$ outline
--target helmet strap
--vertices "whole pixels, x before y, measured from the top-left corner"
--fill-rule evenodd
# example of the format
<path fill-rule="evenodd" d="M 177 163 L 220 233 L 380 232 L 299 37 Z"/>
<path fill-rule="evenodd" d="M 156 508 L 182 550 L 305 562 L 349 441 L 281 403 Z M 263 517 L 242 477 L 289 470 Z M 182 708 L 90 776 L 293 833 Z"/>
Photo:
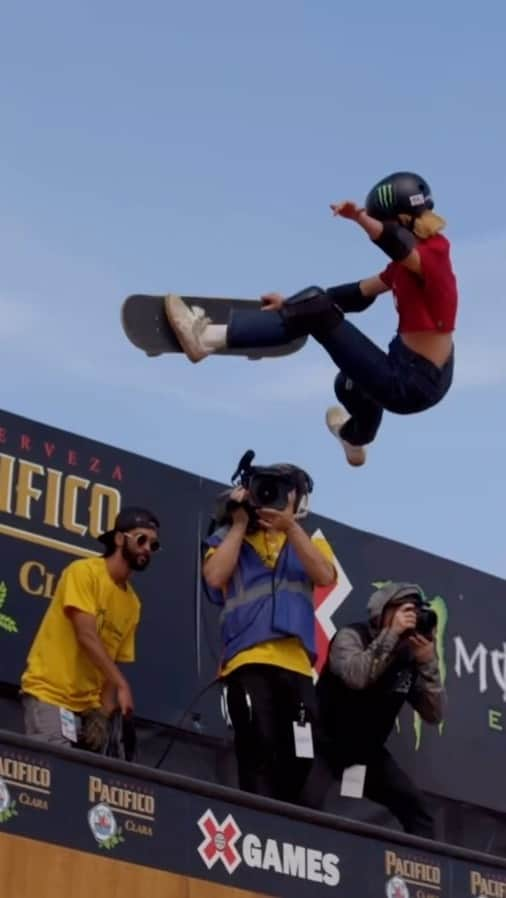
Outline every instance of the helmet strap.
<path fill-rule="evenodd" d="M 407 213 L 400 213 L 398 216 L 398 220 L 400 224 L 408 230 L 413 233 L 415 224 L 416 217 Z"/>

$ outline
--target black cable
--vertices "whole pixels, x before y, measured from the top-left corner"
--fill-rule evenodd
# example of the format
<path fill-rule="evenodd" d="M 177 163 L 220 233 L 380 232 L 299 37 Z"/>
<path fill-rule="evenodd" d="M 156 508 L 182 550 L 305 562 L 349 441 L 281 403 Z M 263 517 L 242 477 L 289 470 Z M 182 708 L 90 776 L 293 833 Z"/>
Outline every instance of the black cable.
<path fill-rule="evenodd" d="M 212 681 L 205 686 L 196 696 L 185 710 L 180 718 L 174 726 L 175 732 L 154 768 L 159 768 L 169 753 L 175 742 L 181 736 L 176 730 L 181 729 L 185 718 L 195 705 L 208 690 L 220 682 L 220 677 L 215 677 Z M 274 578 L 275 574 L 275 567 L 272 572 L 273 594 L 273 599 L 275 599 L 275 582 Z M 204 578 L 204 590 L 210 599 L 207 585 Z M 254 616 L 253 621 L 254 621 L 262 609 L 260 605 Z M 245 626 L 241 632 L 248 628 Z M 247 626 L 251 625 L 252 621 L 250 621 Z"/>
<path fill-rule="evenodd" d="M 177 731 L 182 729 L 183 724 L 186 717 L 206 692 L 219 682 L 219 678 L 214 678 L 211 682 L 207 683 L 192 700 L 189 706 L 184 711 L 180 718 L 174 725 L 175 732 L 169 741 L 160 758 L 155 765 L 155 769 L 159 768 L 167 756 L 175 742 L 179 738 L 181 734 Z"/>

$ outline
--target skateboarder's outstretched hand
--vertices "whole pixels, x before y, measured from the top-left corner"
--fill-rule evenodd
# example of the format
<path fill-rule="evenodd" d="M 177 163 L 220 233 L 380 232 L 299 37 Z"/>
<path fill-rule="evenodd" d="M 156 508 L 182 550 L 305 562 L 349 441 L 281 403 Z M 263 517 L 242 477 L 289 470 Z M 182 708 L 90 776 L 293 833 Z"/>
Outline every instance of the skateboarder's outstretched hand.
<path fill-rule="evenodd" d="M 261 296 L 262 310 L 269 311 L 278 311 L 282 306 L 284 302 L 284 297 L 277 293 L 269 293 Z"/>
<path fill-rule="evenodd" d="M 344 202 L 330 204 L 330 208 L 334 216 L 338 216 L 356 221 L 361 212 L 365 210 L 352 201 L 342 201 Z"/>

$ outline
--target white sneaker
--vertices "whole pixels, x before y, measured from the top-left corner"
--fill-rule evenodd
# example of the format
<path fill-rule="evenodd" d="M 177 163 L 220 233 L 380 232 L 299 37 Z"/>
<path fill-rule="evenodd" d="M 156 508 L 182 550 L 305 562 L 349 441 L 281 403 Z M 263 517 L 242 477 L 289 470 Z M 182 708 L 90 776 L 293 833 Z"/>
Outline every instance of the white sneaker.
<path fill-rule="evenodd" d="M 340 436 L 340 431 L 344 424 L 349 420 L 350 416 L 341 406 L 335 406 L 328 409 L 326 413 L 326 420 L 327 426 L 330 431 L 342 444 L 348 463 L 353 466 L 362 466 L 366 461 L 366 451 L 365 447 L 352 445 Z"/>
<path fill-rule="evenodd" d="M 195 363 L 201 360 L 210 354 L 209 350 L 204 347 L 202 336 L 210 320 L 204 313 L 202 309 L 187 306 L 179 296 L 170 294 L 165 297 L 165 311 L 169 322 L 183 350 L 188 358 Z"/>

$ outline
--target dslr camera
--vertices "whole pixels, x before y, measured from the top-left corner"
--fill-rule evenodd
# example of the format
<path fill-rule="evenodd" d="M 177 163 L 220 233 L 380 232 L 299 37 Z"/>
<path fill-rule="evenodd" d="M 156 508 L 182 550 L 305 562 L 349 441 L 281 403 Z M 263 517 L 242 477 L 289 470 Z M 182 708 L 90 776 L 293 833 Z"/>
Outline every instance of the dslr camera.
<path fill-rule="evenodd" d="M 415 627 L 406 632 L 406 636 L 418 634 L 427 639 L 431 639 L 433 632 L 437 625 L 438 620 L 436 614 L 430 606 L 428 602 L 424 599 L 421 592 L 413 592 L 413 594 L 403 596 L 396 604 L 400 606 L 406 603 L 413 603 L 416 616 L 416 622 Z"/>
<path fill-rule="evenodd" d="M 295 491 L 294 509 L 296 518 L 302 518 L 308 513 L 309 505 L 308 497 L 313 488 L 313 481 L 305 471 L 293 465 L 284 463 L 267 466 L 252 466 L 255 455 L 254 450 L 248 450 L 242 457 L 232 478 L 234 486 L 242 486 L 248 493 L 247 499 L 240 503 L 230 497 L 232 490 L 228 490 L 219 497 L 214 518 L 217 527 L 232 523 L 231 513 L 241 505 L 247 511 L 249 519 L 248 531 L 256 530 L 258 526 L 258 509 L 267 507 L 280 510 L 285 509 L 288 504 L 290 492 Z"/>
<path fill-rule="evenodd" d="M 432 610 L 427 602 L 423 601 L 416 605 L 416 624 L 414 632 L 428 639 L 432 638 L 432 634 L 437 625 L 438 620 L 436 613 Z"/>

